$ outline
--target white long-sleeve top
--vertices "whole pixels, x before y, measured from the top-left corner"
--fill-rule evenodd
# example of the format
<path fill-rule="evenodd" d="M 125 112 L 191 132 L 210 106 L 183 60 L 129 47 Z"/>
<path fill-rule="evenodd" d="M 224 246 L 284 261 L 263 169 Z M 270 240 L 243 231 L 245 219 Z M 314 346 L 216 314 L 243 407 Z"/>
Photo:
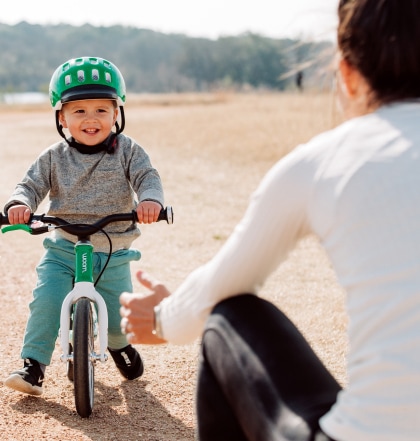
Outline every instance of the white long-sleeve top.
<path fill-rule="evenodd" d="M 161 315 L 163 336 L 170 342 L 177 344 L 190 342 L 201 334 L 205 320 L 214 305 L 222 299 L 241 293 L 257 293 L 270 273 L 284 260 L 300 238 L 309 233 L 317 235 L 329 256 L 340 282 L 347 294 L 347 309 L 349 320 L 348 386 L 339 394 L 337 402 L 328 414 L 321 419 L 321 426 L 328 435 L 340 441 L 420 441 L 420 102 L 406 102 L 383 107 L 373 113 L 353 119 L 297 148 L 274 166 L 252 196 L 248 210 L 226 243 L 212 260 L 192 273 L 174 293 L 162 302 Z"/>

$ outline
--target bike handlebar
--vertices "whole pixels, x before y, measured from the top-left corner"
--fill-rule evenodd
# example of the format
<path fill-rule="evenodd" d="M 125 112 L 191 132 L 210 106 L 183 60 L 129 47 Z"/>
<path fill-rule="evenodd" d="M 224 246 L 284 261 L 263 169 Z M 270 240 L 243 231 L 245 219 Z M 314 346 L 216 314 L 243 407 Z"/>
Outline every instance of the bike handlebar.
<path fill-rule="evenodd" d="M 38 227 L 30 226 L 35 222 L 40 222 L 44 224 L 51 224 L 59 227 L 68 233 L 77 236 L 89 236 L 97 232 L 102 229 L 107 225 L 114 222 L 129 221 L 136 223 L 137 221 L 137 214 L 134 209 L 131 213 L 119 213 L 106 216 L 92 224 L 73 224 L 60 218 L 43 214 L 32 214 L 28 224 L 16 224 L 10 227 L 2 228 L 3 232 L 9 231 L 13 229 L 21 229 L 26 231 L 33 235 L 45 233 L 49 231 L 49 225 L 42 225 Z M 171 206 L 167 206 L 166 208 L 162 208 L 159 214 L 158 221 L 166 220 L 168 224 L 173 224 L 173 211 Z M 0 213 L 0 225 L 10 225 L 10 223 L 7 215 Z"/>

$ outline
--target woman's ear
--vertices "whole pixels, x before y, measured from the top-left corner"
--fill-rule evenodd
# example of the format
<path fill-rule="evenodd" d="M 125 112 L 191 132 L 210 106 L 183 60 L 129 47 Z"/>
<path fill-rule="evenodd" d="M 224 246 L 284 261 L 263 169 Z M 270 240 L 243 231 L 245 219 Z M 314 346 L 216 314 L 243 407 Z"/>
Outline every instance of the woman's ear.
<path fill-rule="evenodd" d="M 362 94 L 366 93 L 367 85 L 366 81 L 360 72 L 351 64 L 342 57 L 339 61 L 339 65 L 338 67 L 342 83 L 342 85 L 347 93 L 347 94 L 350 99 L 354 99 L 362 93 Z"/>
<path fill-rule="evenodd" d="M 339 78 L 338 81 L 338 99 L 340 107 L 348 117 L 359 116 L 371 111 L 376 107 L 370 104 L 372 92 L 367 82 L 361 73 L 350 63 L 341 57 L 338 63 Z"/>
<path fill-rule="evenodd" d="M 356 92 L 356 88 L 354 74 L 355 69 L 353 67 L 349 62 L 342 58 L 339 60 L 339 64 L 338 68 L 340 76 L 341 82 L 341 87 L 345 90 L 343 90 L 348 96 L 350 98 L 354 97 Z"/>

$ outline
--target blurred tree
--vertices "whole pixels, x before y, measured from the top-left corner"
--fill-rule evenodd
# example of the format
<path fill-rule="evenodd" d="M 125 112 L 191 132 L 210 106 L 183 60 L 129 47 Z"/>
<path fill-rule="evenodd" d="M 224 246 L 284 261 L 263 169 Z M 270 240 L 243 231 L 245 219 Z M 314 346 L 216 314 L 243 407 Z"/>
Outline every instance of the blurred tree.
<path fill-rule="evenodd" d="M 99 56 L 113 61 L 121 70 L 126 80 L 128 90 L 133 93 L 147 92 L 200 91 L 229 86 L 235 88 L 251 87 L 256 88 L 283 89 L 291 83 L 285 74 L 296 60 L 311 57 L 316 58 L 318 52 L 331 43 L 312 43 L 305 48 L 304 54 L 292 54 L 291 48 L 298 42 L 291 40 L 277 40 L 250 33 L 213 40 L 202 38 L 192 38 L 179 34 L 165 34 L 145 29 L 121 26 L 97 27 L 87 24 L 80 26 L 73 26 L 66 24 L 41 26 L 22 22 L 12 26 L 0 23 L 0 91 L 47 91 L 49 80 L 55 68 L 68 59 L 80 56 Z"/>

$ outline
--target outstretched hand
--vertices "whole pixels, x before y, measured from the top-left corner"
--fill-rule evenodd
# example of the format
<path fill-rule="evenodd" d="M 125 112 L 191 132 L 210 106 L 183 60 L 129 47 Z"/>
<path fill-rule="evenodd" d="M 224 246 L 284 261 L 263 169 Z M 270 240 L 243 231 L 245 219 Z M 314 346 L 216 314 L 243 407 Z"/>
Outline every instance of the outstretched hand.
<path fill-rule="evenodd" d="M 153 334 L 154 326 L 154 307 L 160 303 L 164 298 L 170 295 L 169 290 L 161 283 L 148 274 L 142 271 L 138 271 L 136 275 L 139 282 L 152 292 L 148 294 L 132 293 L 125 293 L 121 294 L 120 299 L 121 306 L 120 313 L 122 317 L 121 324 L 121 331 L 126 334 L 129 343 L 150 344 L 159 344 L 167 342 Z"/>

